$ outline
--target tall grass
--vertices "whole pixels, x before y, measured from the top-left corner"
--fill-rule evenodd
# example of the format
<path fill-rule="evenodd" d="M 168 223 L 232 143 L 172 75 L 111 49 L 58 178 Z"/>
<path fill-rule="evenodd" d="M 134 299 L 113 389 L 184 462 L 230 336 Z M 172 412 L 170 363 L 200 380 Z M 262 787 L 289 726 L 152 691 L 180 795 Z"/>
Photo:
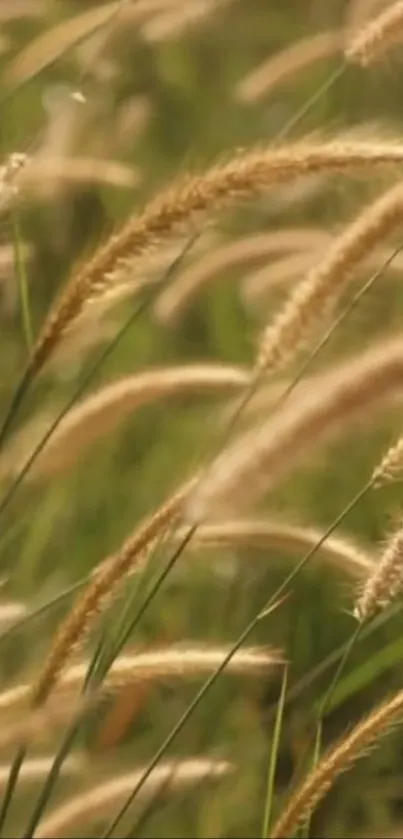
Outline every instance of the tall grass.
<path fill-rule="evenodd" d="M 399 830 L 401 759 L 398 733 L 383 737 L 401 719 L 401 517 L 403 296 L 400 288 L 403 150 L 399 99 L 402 3 L 283 4 L 157 0 L 98 2 L 87 8 L 16 0 L 12 14 L 1 13 L 0 149 L 1 273 L 0 552 L 1 773 L 0 835 L 195 836 L 387 835 Z"/>

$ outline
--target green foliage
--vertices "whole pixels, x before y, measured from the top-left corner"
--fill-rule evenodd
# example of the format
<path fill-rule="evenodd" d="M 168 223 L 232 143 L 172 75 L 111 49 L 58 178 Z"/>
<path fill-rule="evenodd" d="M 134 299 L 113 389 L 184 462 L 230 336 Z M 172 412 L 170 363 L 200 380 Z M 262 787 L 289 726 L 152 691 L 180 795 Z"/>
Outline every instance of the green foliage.
<path fill-rule="evenodd" d="M 81 11 L 83 4 L 54 1 L 38 16 L 7 21 L 3 26 L 11 45 L 0 57 L 0 150 L 4 162 L 12 152 L 59 154 L 67 142 L 68 156 L 118 161 L 139 172 L 139 186 L 61 181 L 18 193 L 11 212 L 5 208 L 1 223 L 1 243 L 15 243 L 15 265 L 2 280 L 0 307 L 2 350 L 0 357 L 1 402 L 4 414 L 25 367 L 30 330 L 36 333 L 70 272 L 131 213 L 140 212 L 148 198 L 179 173 L 200 169 L 240 146 L 270 142 L 336 68 L 338 57 L 306 69 L 251 106 L 239 103 L 233 93 L 237 82 L 268 56 L 316 30 L 343 26 L 347 5 L 339 2 L 268 3 L 263 0 L 232 0 L 205 19 L 158 43 L 148 41 L 141 26 L 117 26 L 92 58 L 77 46 L 24 84 L 11 90 L 4 80 L 9 62 L 47 28 Z M 0 540 L 4 601 L 20 600 L 32 611 L 85 577 L 213 451 L 231 395 L 194 393 L 151 402 L 129 413 L 111 433 L 102 434 L 60 471 L 24 480 L 0 518 Z M 127 813 L 119 836 L 260 836 L 267 785 L 267 766 L 283 672 L 281 667 L 260 677 L 221 675 L 174 742 L 167 757 L 207 756 L 233 762 L 232 775 L 163 793 Z M 137 624 L 135 616 L 174 548 L 161 544 L 144 576 L 131 580 L 92 635 L 85 652 L 109 651 L 131 625 L 125 649 L 193 641 L 231 645 L 282 583 L 297 560 L 291 552 L 240 547 L 187 547 Z M 281 648 L 290 663 L 280 736 L 271 756 L 270 783 L 276 783 L 266 811 L 265 825 L 312 762 L 317 709 L 335 671 L 330 670 L 298 688 L 337 647 L 347 643 L 355 627 L 351 614 L 356 585 L 317 560 L 293 581 L 291 595 L 268 619 L 258 622 L 249 643 Z M 174 324 L 158 322 L 153 305 L 146 307 L 95 375 L 89 391 L 149 368 L 201 361 L 251 365 L 261 329 L 288 294 L 283 286 L 251 310 L 242 296 L 243 269 L 235 267 L 203 286 Z M 396 400 L 375 413 L 372 421 L 345 428 L 338 438 L 318 448 L 260 501 L 260 516 L 326 528 L 366 481 L 388 445 L 401 432 L 401 409 Z M 76 741 L 86 756 L 83 777 L 57 779 L 48 809 L 93 784 L 148 765 L 199 690 L 203 677 L 142 684 L 122 743 L 104 745 L 101 734 L 120 699 L 113 692 L 81 719 Z M 202 223 L 201 251 L 211 232 L 223 243 L 254 232 L 301 225 L 337 230 L 388 180 L 329 178 L 315 190 L 281 189 Z M 311 821 L 312 836 L 363 836 L 401 829 L 401 752 L 399 736 L 393 736 L 340 783 Z M 335 689 L 322 730 L 322 746 L 341 734 L 388 691 L 401 687 L 400 667 L 402 616 L 397 610 L 393 618 L 359 640 Z M 401 123 L 401 67 L 398 56 L 367 72 L 350 67 L 304 117 L 294 137 L 321 129 L 327 134 L 366 122 L 392 125 L 398 133 Z M 39 416 L 55 417 L 138 302 L 134 292 L 102 316 L 94 315 L 94 342 L 82 350 L 73 338 L 28 390 L 12 426 L 15 439 Z M 398 273 L 382 277 L 321 352 L 310 373 L 334 364 L 389 333 L 398 334 L 403 322 L 402 292 Z M 30 681 L 47 655 L 56 629 L 73 599 L 68 598 L 0 636 L 0 662 L 3 685 Z M 343 533 L 354 536 L 363 549 L 379 549 L 401 509 L 399 482 L 366 496 L 343 522 Z M 22 837 L 40 798 L 44 780 L 28 786 L 20 777 L 4 830 Z M 55 727 L 28 748 L 29 754 L 57 753 L 70 729 Z M 74 829 L 73 835 L 100 835 L 119 808 L 120 800 L 103 818 Z M 136 107 L 145 114 L 143 127 L 131 126 L 129 109 Z M 11 763 L 17 750 L 0 746 L 2 764 Z M 32 259 L 22 264 L 23 243 L 33 245 Z M 4 715 L 4 728 L 19 719 L 16 711 Z M 197 245 L 185 258 L 185 266 L 197 261 Z M 2 498 L 12 481 L 8 472 L 1 482 Z M 86 103 L 75 102 L 69 94 L 80 89 Z"/>

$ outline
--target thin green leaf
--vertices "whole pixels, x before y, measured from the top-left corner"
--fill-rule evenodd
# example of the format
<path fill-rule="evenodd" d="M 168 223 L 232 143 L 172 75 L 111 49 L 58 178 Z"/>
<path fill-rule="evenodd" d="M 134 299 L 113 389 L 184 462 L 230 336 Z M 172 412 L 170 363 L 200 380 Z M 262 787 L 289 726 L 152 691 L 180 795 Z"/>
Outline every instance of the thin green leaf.
<path fill-rule="evenodd" d="M 28 281 L 23 254 L 19 219 L 17 210 L 14 206 L 11 210 L 13 226 L 13 242 L 15 261 L 15 267 L 17 276 L 21 310 L 21 316 L 24 339 L 29 355 L 31 351 L 33 343 L 33 335 L 31 319 L 29 296 Z"/>
<path fill-rule="evenodd" d="M 123 805 L 108 826 L 101 839 L 109 839 L 124 816 L 153 771 L 199 706 L 209 691 L 214 685 L 221 674 L 258 624 L 263 614 L 259 612 L 251 621 L 237 640 L 227 655 L 216 669 L 205 682 L 178 721 L 152 759 L 143 774 Z M 283 601 L 277 601 L 269 608 L 264 609 L 265 616 L 272 614 Z"/>
<path fill-rule="evenodd" d="M 278 702 L 270 752 L 267 782 L 267 789 L 265 799 L 263 820 L 262 827 L 262 839 L 267 839 L 270 829 L 273 809 L 274 795 L 275 778 L 282 726 L 288 677 L 288 668 L 286 665 L 284 668 L 280 696 Z"/>

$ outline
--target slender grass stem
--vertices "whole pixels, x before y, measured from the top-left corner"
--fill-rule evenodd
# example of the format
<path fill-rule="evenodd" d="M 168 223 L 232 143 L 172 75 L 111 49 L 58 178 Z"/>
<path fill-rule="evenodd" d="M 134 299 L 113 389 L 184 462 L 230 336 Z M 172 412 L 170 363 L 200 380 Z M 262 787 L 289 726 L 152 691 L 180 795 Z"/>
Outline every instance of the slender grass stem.
<path fill-rule="evenodd" d="M 270 752 L 267 782 L 262 829 L 262 839 L 267 839 L 271 826 L 274 798 L 275 776 L 277 764 L 284 711 L 288 677 L 288 668 L 286 665 L 284 669 L 280 695 L 278 702 Z"/>
<path fill-rule="evenodd" d="M 28 281 L 27 274 L 23 255 L 22 242 L 18 212 L 16 208 L 12 206 L 13 241 L 15 265 L 18 282 L 21 311 L 21 319 L 24 338 L 29 357 L 33 344 L 33 334 L 30 307 Z"/>
<path fill-rule="evenodd" d="M 350 638 L 345 648 L 344 653 L 339 662 L 338 666 L 329 686 L 324 695 L 319 707 L 318 712 L 312 761 L 311 771 L 315 770 L 318 764 L 321 755 L 324 719 L 328 708 L 331 702 L 335 690 L 344 671 L 348 661 L 358 641 L 364 624 L 358 624 Z M 312 813 L 310 813 L 303 828 L 303 835 L 309 838 Z"/>
<path fill-rule="evenodd" d="M 62 765 L 73 745 L 78 731 L 80 722 L 75 720 L 66 732 L 50 770 L 47 776 L 45 783 L 37 801 L 27 827 L 21 839 L 32 839 L 59 776 Z"/>
<path fill-rule="evenodd" d="M 237 652 L 263 618 L 267 617 L 282 604 L 283 600 L 279 600 L 270 607 L 266 607 L 253 618 L 221 663 L 206 681 L 182 715 L 148 765 L 145 771 L 119 811 L 113 819 L 100 839 L 109 839 L 137 796 L 156 766 L 185 726 L 209 691 Z"/>
<path fill-rule="evenodd" d="M 145 297 L 137 306 L 113 339 L 98 357 L 72 395 L 68 401 L 58 414 L 29 457 L 14 480 L 0 503 L 0 519 L 10 503 L 20 485 L 54 432 L 100 370 L 105 362 L 130 330 L 136 321 L 149 307 L 170 280 L 172 275 L 200 234 L 196 233 L 189 240 L 178 256 L 165 273 L 163 280 L 155 284 Z M 3 434 L 0 430 L 0 446 Z"/>
<path fill-rule="evenodd" d="M 26 755 L 26 745 L 21 745 L 18 750 L 11 765 L 6 787 L 0 809 L 0 836 L 4 835 L 3 834 L 6 820 L 19 777 L 20 771 Z"/>

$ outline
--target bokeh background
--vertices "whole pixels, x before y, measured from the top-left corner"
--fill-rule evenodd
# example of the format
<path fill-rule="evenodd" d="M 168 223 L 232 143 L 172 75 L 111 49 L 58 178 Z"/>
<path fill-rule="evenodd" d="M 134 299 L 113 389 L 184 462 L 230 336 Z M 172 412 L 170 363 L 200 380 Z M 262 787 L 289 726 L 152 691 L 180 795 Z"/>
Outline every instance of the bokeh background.
<path fill-rule="evenodd" d="M 64 42 L 66 21 L 100 8 L 96 3 L 55 0 L 0 0 L 0 152 L 4 165 L 14 151 L 29 155 L 16 195 L 5 194 L 0 221 L 1 404 L 5 410 L 27 358 L 27 337 L 21 311 L 21 272 L 16 264 L 15 241 L 19 244 L 28 289 L 31 329 L 36 335 L 47 311 L 71 271 L 103 238 L 173 178 L 186 171 L 198 171 L 240 147 L 270 143 L 343 60 L 343 46 L 351 31 L 387 3 L 253 0 L 134 2 L 125 4 L 113 20 L 71 46 Z M 210 453 L 238 390 L 227 386 L 211 392 L 175 394 L 108 417 L 97 416 L 82 442 L 74 437 L 29 474 L 1 518 L 2 599 L 32 610 L 85 575 L 118 546 L 143 515 L 153 510 Z M 228 837 L 261 836 L 269 752 L 282 669 L 255 676 L 223 676 L 176 741 L 169 756 L 208 756 L 233 762 L 231 777 L 161 794 L 131 833 L 132 813 L 125 823 L 126 835 Z M 252 280 L 279 270 L 279 255 L 250 257 L 216 269 L 173 314 L 155 302 L 147 307 L 99 369 L 85 395 L 146 370 L 198 362 L 221 363 L 243 369 L 252 363 L 260 332 L 303 273 L 325 252 L 323 242 L 307 254 L 298 252 L 287 274 L 257 297 Z M 296 558 L 284 550 L 246 546 L 188 548 L 127 644 L 145 649 L 178 642 L 230 643 L 282 580 Z M 315 706 L 333 671 L 309 678 L 351 634 L 354 578 L 318 559 L 297 578 L 288 601 L 254 632 L 252 643 L 281 649 L 290 663 L 289 684 L 276 779 L 276 807 L 310 764 Z M 315 446 L 250 508 L 233 511 L 232 516 L 318 527 L 329 524 L 364 482 L 389 443 L 402 430 L 399 394 Z M 0 463 L 3 493 L 39 436 L 128 317 L 138 299 L 184 245 L 180 236 L 169 251 L 156 249 L 138 268 L 128 270 L 126 292 L 102 307 L 93 305 L 24 400 Z M 313 228 L 333 237 L 366 201 L 401 176 L 397 169 L 369 177 L 314 177 L 277 189 L 199 223 L 200 236 L 173 280 L 232 241 L 287 228 Z M 138 685 L 112 695 L 79 735 L 86 758 L 83 778 L 61 780 L 54 791 L 53 804 L 92 784 L 147 762 L 191 699 L 200 679 Z M 403 829 L 402 744 L 399 730 L 340 782 L 313 819 L 311 835 L 342 836 L 400 835 Z M 347 129 L 373 135 L 401 130 L 402 51 L 398 49 L 368 71 L 350 66 L 305 115 L 288 137 L 333 136 Z M 387 691 L 402 686 L 403 620 L 398 612 L 355 649 L 337 705 L 325 720 L 325 742 L 342 734 Z M 320 372 L 400 332 L 403 322 L 403 295 L 399 268 L 381 278 L 321 352 L 308 374 Z M 29 679 L 48 652 L 55 628 L 68 606 L 65 602 L 1 637 L 0 662 L 3 687 Z M 342 531 L 367 552 L 376 551 L 399 518 L 401 486 L 398 482 L 370 495 L 343 522 Z M 327 31 L 340 43 L 329 56 L 282 78 L 267 91 L 248 94 L 247 80 L 260 64 L 310 35 Z M 9 827 L 18 836 L 40 787 L 20 782 Z M 112 634 L 125 599 L 133 595 L 133 581 L 98 629 Z M 34 754 L 54 750 L 62 734 L 53 731 L 39 738 Z M 104 820 L 77 827 L 71 835 L 101 836 Z M 268 416 L 270 394 L 252 416 L 257 424 Z M 109 736 L 115 718 L 123 720 L 126 708 L 128 722 Z"/>

